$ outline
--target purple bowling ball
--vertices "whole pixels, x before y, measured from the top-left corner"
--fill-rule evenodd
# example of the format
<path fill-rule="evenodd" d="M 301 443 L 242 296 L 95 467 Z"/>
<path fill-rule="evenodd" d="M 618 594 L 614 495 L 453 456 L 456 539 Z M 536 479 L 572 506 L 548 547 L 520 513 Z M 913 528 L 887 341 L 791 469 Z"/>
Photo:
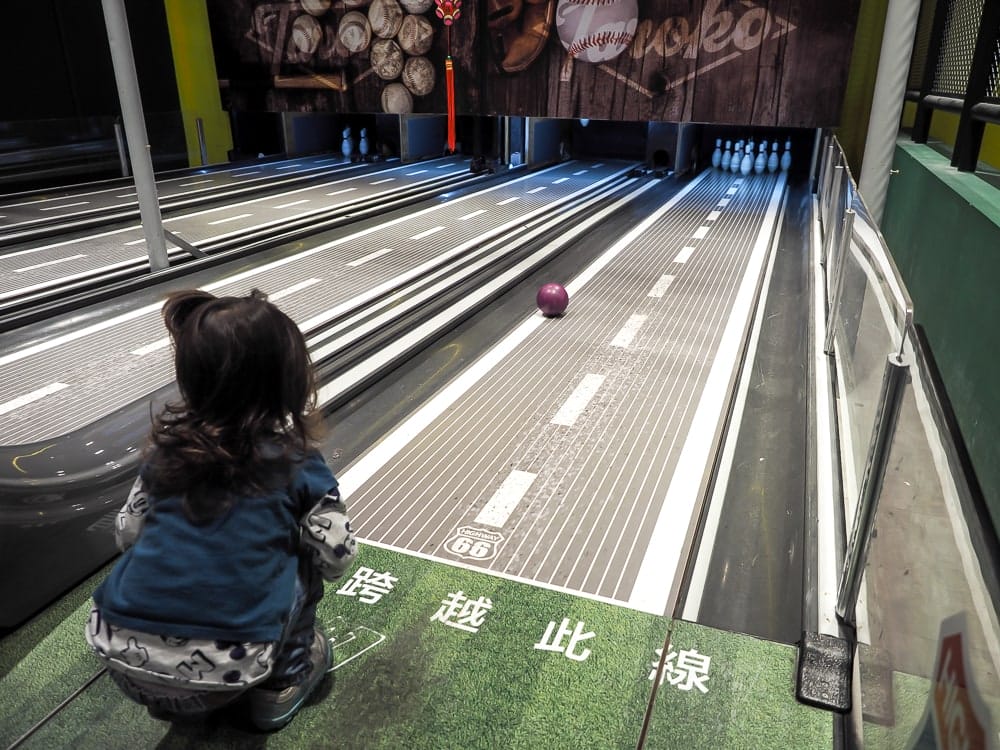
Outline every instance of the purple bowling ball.
<path fill-rule="evenodd" d="M 546 283 L 539 290 L 536 297 L 536 303 L 540 311 L 547 317 L 553 317 L 562 315 L 565 311 L 568 305 L 569 299 L 569 295 L 563 286 L 557 283 Z"/>

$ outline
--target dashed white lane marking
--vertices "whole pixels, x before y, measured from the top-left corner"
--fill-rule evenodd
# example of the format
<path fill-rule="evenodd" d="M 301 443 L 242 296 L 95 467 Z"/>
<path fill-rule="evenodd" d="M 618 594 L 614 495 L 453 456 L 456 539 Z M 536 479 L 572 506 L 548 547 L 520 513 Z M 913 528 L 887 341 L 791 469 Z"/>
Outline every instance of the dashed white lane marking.
<path fill-rule="evenodd" d="M 564 182 L 568 181 L 569 177 L 563 177 L 558 179 L 554 180 L 552 184 L 560 184 Z"/>
<path fill-rule="evenodd" d="M 249 217 L 250 217 L 254 214 L 246 213 L 209 222 L 207 224 L 214 225 L 229 222 Z"/>
<path fill-rule="evenodd" d="M 164 337 L 151 343 L 138 348 L 129 352 L 133 355 L 138 356 L 143 356 L 165 348 L 169 345 L 169 337 Z"/>
<path fill-rule="evenodd" d="M 692 236 L 695 239 L 703 239 L 707 235 L 710 228 L 703 225 L 696 230 Z"/>
<path fill-rule="evenodd" d="M 50 261 L 40 263 L 24 267 L 13 269 L 13 272 L 20 273 L 40 268 L 59 264 L 87 257 L 85 254 L 78 254 L 66 257 Z"/>
<path fill-rule="evenodd" d="M 393 181 L 397 178 L 391 177 L 375 181 L 368 183 L 371 185 L 377 185 Z"/>
<path fill-rule="evenodd" d="M 743 182 L 743 178 L 738 178 L 734 180 L 733 184 L 734 186 L 738 186 L 742 184 Z"/>
<path fill-rule="evenodd" d="M 584 170 L 577 171 L 573 173 L 572 172 L 572 176 L 578 176 L 586 174 L 588 170 Z"/>
<path fill-rule="evenodd" d="M 537 476 L 533 473 L 514 470 L 508 476 L 476 517 L 474 523 L 487 525 L 502 528 Z"/>
<path fill-rule="evenodd" d="M 393 248 L 384 248 L 347 263 L 345 264 L 350 267 L 357 267 L 393 251 Z"/>
<path fill-rule="evenodd" d="M 135 240 L 124 243 L 125 246 L 131 246 L 145 243 L 146 242 L 145 237 L 141 239 Z"/>
<path fill-rule="evenodd" d="M 646 320 L 648 316 L 636 314 L 631 316 L 622 329 L 615 336 L 610 345 L 615 347 L 628 348 L 632 343 L 636 335 Z"/>
<path fill-rule="evenodd" d="M 450 164 L 444 164 L 436 167 L 436 169 L 443 169 L 447 168 L 451 166 Z"/>
<path fill-rule="evenodd" d="M 214 181 L 211 179 L 207 179 L 203 180 L 199 180 L 185 183 L 182 183 L 178 186 L 182 187 L 186 187 L 209 183 Z"/>
<path fill-rule="evenodd" d="M 408 176 L 413 176 L 425 173 L 429 170 L 425 169 L 422 169 L 412 172 L 408 173 L 404 173 Z"/>
<path fill-rule="evenodd" d="M 121 194 L 114 196 L 117 198 L 127 198 L 136 197 L 136 193 L 132 192 L 132 193 Z"/>
<path fill-rule="evenodd" d="M 0 415 L 5 414 L 33 402 L 66 388 L 68 384 L 56 382 L 43 387 L 20 396 L 0 405 Z"/>
<path fill-rule="evenodd" d="M 599 163 L 592 165 L 591 169 L 596 169 L 604 166 L 604 163 Z"/>
<path fill-rule="evenodd" d="M 411 239 L 416 240 L 422 239 L 426 237 L 436 233 L 444 229 L 444 226 L 437 226 L 435 227 L 420 233 L 411 237 Z"/>
<path fill-rule="evenodd" d="M 513 202 L 519 200 L 519 196 L 515 196 L 501 201 L 496 203 L 497 206 L 505 205 Z"/>
<path fill-rule="evenodd" d="M 348 187 L 350 188 L 346 188 L 325 194 L 328 196 L 332 196 L 337 195 L 356 190 L 358 188 L 352 187 Z"/>
<path fill-rule="evenodd" d="M 482 214 L 487 211 L 484 209 L 479 209 L 466 215 L 459 218 L 458 221 L 465 221 L 474 217 Z"/>
<path fill-rule="evenodd" d="M 586 408 L 605 380 L 605 375 L 587 373 L 567 399 L 552 419 L 550 423 L 572 427 Z"/>
<path fill-rule="evenodd" d="M 261 170 L 256 170 L 254 171 L 246 172 L 242 174 L 236 175 L 232 175 L 235 177 L 241 177 L 253 174 L 257 174 L 261 172 Z"/>
<path fill-rule="evenodd" d="M 725 207 L 729 204 L 730 200 L 729 198 L 721 198 L 717 205 L 720 207 L 724 208 Z"/>
<path fill-rule="evenodd" d="M 322 281 L 320 278 L 312 278 L 296 283 L 291 286 L 268 295 L 268 299 L 273 302 L 282 299 L 302 290 L 310 287 Z"/>
<path fill-rule="evenodd" d="M 532 194 L 537 193 L 543 191 L 548 188 L 545 187 L 547 186 L 541 186 L 527 191 L 527 193 Z"/>
<path fill-rule="evenodd" d="M 301 164 L 297 163 L 294 164 L 278 166 L 274 169 L 279 170 L 289 169 L 301 166 Z"/>
<path fill-rule="evenodd" d="M 275 209 L 282 209 L 298 205 L 305 203 L 310 202 L 310 199 L 300 199 L 302 200 L 295 201 L 274 206 Z"/>
<path fill-rule="evenodd" d="M 717 220 L 721 212 L 718 210 L 714 210 L 710 212 L 706 218 L 707 221 L 713 221 Z"/>
<path fill-rule="evenodd" d="M 734 195 L 738 192 L 738 188 L 734 186 L 728 189 L 726 195 L 730 196 Z"/>
<path fill-rule="evenodd" d="M 689 259 L 694 251 L 695 248 L 691 246 L 687 246 L 683 248 L 673 260 L 674 263 L 686 263 Z"/>
<path fill-rule="evenodd" d="M 671 275 L 663 275 L 657 282 L 649 292 L 648 297 L 662 298 L 675 279 L 675 276 Z"/>
<path fill-rule="evenodd" d="M 88 205 L 90 203 L 87 201 L 65 204 L 58 206 L 47 207 L 43 207 L 38 210 L 42 211 L 50 211 L 59 210 L 72 207 L 84 205 Z"/>

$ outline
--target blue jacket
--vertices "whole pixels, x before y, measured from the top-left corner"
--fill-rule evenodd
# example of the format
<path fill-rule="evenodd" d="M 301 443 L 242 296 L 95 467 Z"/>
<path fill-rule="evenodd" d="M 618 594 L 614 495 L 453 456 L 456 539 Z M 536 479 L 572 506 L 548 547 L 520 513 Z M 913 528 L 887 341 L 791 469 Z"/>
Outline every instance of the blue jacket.
<path fill-rule="evenodd" d="M 103 618 L 112 625 L 178 638 L 198 638 L 240 642 L 278 641 L 293 602 L 297 568 L 302 555 L 313 562 L 327 581 L 341 576 L 355 559 L 356 543 L 334 476 L 319 453 L 311 451 L 294 467 L 288 486 L 236 500 L 227 514 L 206 524 L 193 524 L 185 517 L 180 496 L 154 497 L 145 492 L 141 473 L 117 519 L 116 540 L 125 552 L 92 596 Z"/>

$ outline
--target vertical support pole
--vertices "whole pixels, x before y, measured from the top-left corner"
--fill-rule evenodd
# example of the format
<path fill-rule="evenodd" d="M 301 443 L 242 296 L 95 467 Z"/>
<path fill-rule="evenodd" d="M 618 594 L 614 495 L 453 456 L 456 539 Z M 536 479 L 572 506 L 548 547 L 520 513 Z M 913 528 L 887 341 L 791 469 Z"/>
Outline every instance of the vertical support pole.
<path fill-rule="evenodd" d="M 204 129 L 203 119 L 199 117 L 195 121 L 199 146 L 201 166 L 206 166 L 208 163 L 207 147 Z"/>
<path fill-rule="evenodd" d="M 102 4 L 131 162 L 135 177 L 135 184 L 151 270 L 156 271 L 167 268 L 169 263 L 167 253 L 142 107 L 124 4 L 124 0 L 102 0 Z"/>
<path fill-rule="evenodd" d="M 881 224 L 899 125 L 903 107 L 914 39 L 921 0 L 889 0 L 884 31 L 860 176 L 858 180 L 859 192 L 863 195 L 875 225 Z"/>
<path fill-rule="evenodd" d="M 834 344 L 835 330 L 839 317 L 840 305 L 847 265 L 846 260 L 853 234 L 853 224 L 856 212 L 849 208 L 844 213 L 839 245 L 835 262 L 835 279 L 833 291 L 830 301 L 830 311 L 827 322 L 827 329 L 824 346 L 824 352 L 828 355 L 834 354 Z M 828 261 L 826 269 L 831 270 L 831 265 Z"/>
<path fill-rule="evenodd" d="M 816 128 L 810 166 L 810 192 L 815 193 L 818 182 L 818 171 L 820 167 L 820 153 L 823 136 L 823 128 Z"/>
<path fill-rule="evenodd" d="M 851 538 L 845 559 L 845 564 L 838 591 L 837 614 L 844 622 L 853 622 L 862 576 L 866 565 L 879 498 L 885 474 L 889 452 L 896 427 L 907 375 L 908 367 L 896 353 L 888 355 L 884 373 L 878 411 L 876 417 Z"/>
<path fill-rule="evenodd" d="M 131 174 L 128 161 L 127 148 L 122 124 L 117 119 L 114 125 L 114 133 L 121 167 L 122 177 L 129 177 Z"/>

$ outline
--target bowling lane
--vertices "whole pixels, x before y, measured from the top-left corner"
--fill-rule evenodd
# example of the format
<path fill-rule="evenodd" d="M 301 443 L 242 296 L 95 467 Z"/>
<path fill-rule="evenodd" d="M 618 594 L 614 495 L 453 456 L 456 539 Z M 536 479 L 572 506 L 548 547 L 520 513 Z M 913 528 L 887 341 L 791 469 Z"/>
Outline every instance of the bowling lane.
<path fill-rule="evenodd" d="M 301 187 L 257 196 L 251 199 L 189 211 L 162 219 L 164 228 L 195 245 L 204 245 L 255 230 L 278 226 L 294 219 L 301 219 L 337 208 L 344 208 L 380 197 L 388 198 L 394 191 L 426 185 L 444 177 L 468 174 L 467 162 L 460 159 L 449 159 L 439 163 L 399 165 L 367 171 L 363 173 L 349 172 Z M 0 302 L 31 292 L 40 291 L 69 279 L 109 272 L 122 267 L 137 264 L 148 268 L 145 238 L 141 225 L 136 224 L 0 254 Z M 170 258 L 187 257 L 186 252 L 167 243 Z"/>
<path fill-rule="evenodd" d="M 725 406 L 784 188 L 784 176 L 741 177 L 707 172 L 568 283 L 571 305 L 563 318 L 547 319 L 535 313 L 339 476 L 357 528 L 366 541 L 629 605 L 650 612 L 664 613 L 677 575 Z"/>
<path fill-rule="evenodd" d="M 256 286 L 269 293 L 307 332 L 335 316 L 337 311 L 365 301 L 371 289 L 414 274 L 446 255 L 456 255 L 486 235 L 521 226 L 527 217 L 551 214 L 563 200 L 593 191 L 595 186 L 628 170 L 629 164 L 569 162 L 536 172 L 329 240 L 256 266 L 221 267 L 206 273 L 203 288 L 218 294 L 244 294 Z M 17 331 L 0 337 L 0 444 L 17 445 L 63 434 L 146 395 L 173 380 L 169 345 L 159 317 L 161 291 L 146 292 L 147 305 L 80 328 L 68 317 L 51 322 L 53 334 L 23 346 L 8 345 Z"/>

